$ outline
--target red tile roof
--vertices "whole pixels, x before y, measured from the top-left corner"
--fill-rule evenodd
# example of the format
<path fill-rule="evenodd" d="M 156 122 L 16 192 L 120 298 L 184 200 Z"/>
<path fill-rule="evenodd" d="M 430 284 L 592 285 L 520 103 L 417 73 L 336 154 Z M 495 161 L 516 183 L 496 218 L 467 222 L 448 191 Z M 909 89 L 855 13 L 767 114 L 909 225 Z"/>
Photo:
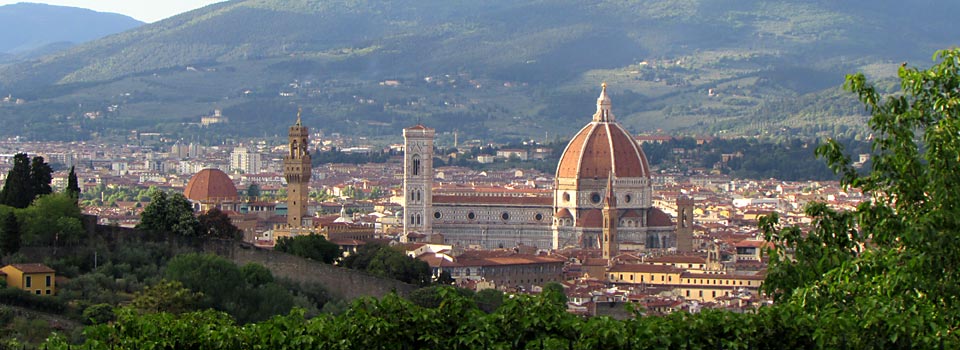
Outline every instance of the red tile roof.
<path fill-rule="evenodd" d="M 524 205 L 547 206 L 552 205 L 552 198 L 548 197 L 522 197 L 500 196 L 478 196 L 456 195 L 433 195 L 432 199 L 433 203 L 460 204 L 495 204 Z"/>
<path fill-rule="evenodd" d="M 41 263 L 25 263 L 21 264 L 12 264 L 8 265 L 28 274 L 37 273 L 55 273 L 55 270 Z"/>
<path fill-rule="evenodd" d="M 653 207 L 648 211 L 647 226 L 650 227 L 668 227 L 674 225 L 670 216 L 658 208 Z"/>

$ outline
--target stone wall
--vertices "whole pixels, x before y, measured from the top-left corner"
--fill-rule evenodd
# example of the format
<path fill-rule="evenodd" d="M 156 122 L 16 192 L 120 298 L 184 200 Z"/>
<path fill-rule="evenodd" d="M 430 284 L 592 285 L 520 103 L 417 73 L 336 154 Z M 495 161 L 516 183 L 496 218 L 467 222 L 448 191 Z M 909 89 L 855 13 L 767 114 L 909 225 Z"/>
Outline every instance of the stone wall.
<path fill-rule="evenodd" d="M 200 252 L 218 255 L 242 266 L 248 263 L 257 263 L 269 269 L 276 278 L 283 278 L 305 284 L 318 284 L 324 287 L 332 297 L 347 300 L 368 296 L 381 297 L 391 292 L 396 292 L 401 295 L 405 295 L 418 287 L 400 281 L 372 276 L 360 271 L 334 266 L 284 253 L 256 247 L 246 243 L 228 240 L 207 240 L 168 236 L 166 242 L 171 245 L 172 251 L 179 253 Z M 97 226 L 97 235 L 114 245 L 133 244 L 140 242 L 143 234 L 134 229 L 106 226 Z"/>
<path fill-rule="evenodd" d="M 366 296 L 381 297 L 392 292 L 405 295 L 418 287 L 398 281 L 372 276 L 356 270 L 338 267 L 276 251 L 256 247 L 248 244 L 223 240 L 210 240 L 203 245 L 203 251 L 221 256 L 230 260 L 239 265 L 250 263 L 258 263 L 269 269 L 275 277 L 280 277 L 302 283 L 314 283 L 322 285 L 334 297 L 349 300 Z"/>

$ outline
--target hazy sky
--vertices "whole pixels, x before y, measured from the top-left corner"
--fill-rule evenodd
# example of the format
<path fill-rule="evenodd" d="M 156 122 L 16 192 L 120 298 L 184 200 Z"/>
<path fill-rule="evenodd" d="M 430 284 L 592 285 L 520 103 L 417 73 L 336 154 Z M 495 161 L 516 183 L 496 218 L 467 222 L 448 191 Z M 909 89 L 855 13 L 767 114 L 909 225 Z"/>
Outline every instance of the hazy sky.
<path fill-rule="evenodd" d="M 221 2 L 225 0 L 0 0 L 0 5 L 5 5 L 23 2 L 44 3 L 54 5 L 78 7 L 91 9 L 96 11 L 120 13 L 148 23 L 153 22 L 214 3 Z"/>

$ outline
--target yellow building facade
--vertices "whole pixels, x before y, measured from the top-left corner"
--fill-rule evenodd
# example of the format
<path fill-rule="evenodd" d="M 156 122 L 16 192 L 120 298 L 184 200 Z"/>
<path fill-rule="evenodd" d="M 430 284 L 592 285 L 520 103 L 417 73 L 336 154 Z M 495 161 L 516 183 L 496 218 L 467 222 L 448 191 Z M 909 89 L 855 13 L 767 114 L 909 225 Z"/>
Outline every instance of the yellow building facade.
<path fill-rule="evenodd" d="M 693 273 L 669 265 L 633 264 L 631 265 L 615 265 L 608 269 L 607 278 L 609 282 L 617 284 L 641 284 L 651 286 L 673 287 L 675 293 L 687 299 L 711 302 L 723 297 L 735 295 L 740 291 L 749 291 L 756 296 L 765 276 L 758 274 L 745 275 L 720 273 Z"/>
<path fill-rule="evenodd" d="M 5 275 L 7 286 L 16 288 L 38 295 L 52 295 L 56 293 L 55 278 L 55 270 L 43 264 L 34 263 L 32 264 L 14 264 L 8 265 L 0 269 Z"/>

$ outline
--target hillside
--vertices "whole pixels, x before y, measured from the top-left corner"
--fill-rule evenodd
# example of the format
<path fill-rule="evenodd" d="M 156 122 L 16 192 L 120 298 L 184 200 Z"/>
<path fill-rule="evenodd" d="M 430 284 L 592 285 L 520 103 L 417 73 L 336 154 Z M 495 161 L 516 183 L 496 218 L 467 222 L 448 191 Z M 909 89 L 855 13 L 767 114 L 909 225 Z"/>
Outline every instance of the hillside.
<path fill-rule="evenodd" d="M 869 8 L 829 1 L 694 0 L 486 1 L 399 0 L 376 2 L 349 0 L 236 0 L 210 6 L 89 43 L 34 61 L 0 67 L 0 95 L 12 94 L 31 102 L 21 106 L 0 108 L 0 120 L 11 120 L 9 133 L 34 134 L 26 120 L 56 122 L 85 136 L 139 128 L 182 134 L 201 133 L 187 125 L 215 108 L 224 108 L 232 123 L 217 132 L 233 135 L 271 135 L 284 129 L 272 121 L 304 106 L 306 122 L 324 126 L 325 131 L 395 137 L 399 128 L 420 119 L 445 132 L 455 130 L 477 138 L 530 138 L 570 134 L 591 112 L 599 81 L 609 81 L 618 118 L 633 131 L 678 130 L 690 132 L 743 133 L 809 126 L 810 132 L 832 130 L 837 122 L 849 128 L 861 119 L 852 99 L 836 91 L 845 73 L 870 69 L 880 77 L 893 74 L 899 61 L 927 62 L 933 50 L 957 44 L 960 31 L 948 14 L 960 9 L 960 5 L 921 0 L 906 8 L 891 0 L 874 1 Z M 77 113 L 102 111 L 103 118 L 83 121 Z M 839 108 L 811 108 L 822 96 Z M 76 111 L 78 103 L 92 109 Z"/>
<path fill-rule="evenodd" d="M 78 8 L 29 3 L 19 3 L 11 5 L 0 6 L 0 32 L 7 34 L 0 36 L 0 62 L 33 58 L 53 53 L 69 46 L 101 38 L 108 35 L 125 31 L 142 25 L 142 23 L 132 18 L 118 14 L 97 12 Z"/>

